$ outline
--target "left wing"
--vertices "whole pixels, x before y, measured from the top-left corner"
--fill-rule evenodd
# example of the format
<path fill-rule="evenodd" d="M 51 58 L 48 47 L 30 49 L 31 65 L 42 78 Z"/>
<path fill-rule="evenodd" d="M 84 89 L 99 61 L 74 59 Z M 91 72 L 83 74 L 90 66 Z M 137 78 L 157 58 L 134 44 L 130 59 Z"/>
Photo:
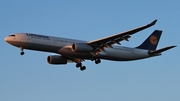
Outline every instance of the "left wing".
<path fill-rule="evenodd" d="M 99 52 L 104 51 L 104 48 L 111 47 L 112 47 L 113 44 L 120 44 L 119 42 L 124 40 L 129 41 L 127 40 L 131 37 L 130 35 L 134 34 L 140 31 L 150 27 L 154 25 L 156 25 L 154 24 L 158 21 L 156 20 L 154 20 L 154 21 L 148 24 L 134 29 L 124 32 L 117 34 L 111 36 L 96 40 L 88 42 L 89 45 L 93 47 L 94 51 L 92 54 L 95 55 L 97 55 Z"/>

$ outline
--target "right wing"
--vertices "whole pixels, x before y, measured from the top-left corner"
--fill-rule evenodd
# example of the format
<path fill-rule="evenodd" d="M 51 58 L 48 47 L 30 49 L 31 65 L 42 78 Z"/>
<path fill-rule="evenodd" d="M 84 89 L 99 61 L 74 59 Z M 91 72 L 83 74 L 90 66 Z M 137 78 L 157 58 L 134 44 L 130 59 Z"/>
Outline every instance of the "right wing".
<path fill-rule="evenodd" d="M 154 20 L 154 21 L 148 24 L 134 29 L 124 32 L 117 34 L 111 36 L 96 40 L 88 42 L 87 44 L 88 44 L 93 47 L 94 51 L 93 54 L 97 54 L 102 51 L 105 49 L 103 48 L 112 47 L 113 44 L 120 44 L 119 42 L 124 40 L 128 41 L 128 38 L 132 37 L 130 35 L 134 34 L 140 31 L 150 27 L 154 25 L 156 25 L 154 24 L 158 21 L 156 20 Z"/>

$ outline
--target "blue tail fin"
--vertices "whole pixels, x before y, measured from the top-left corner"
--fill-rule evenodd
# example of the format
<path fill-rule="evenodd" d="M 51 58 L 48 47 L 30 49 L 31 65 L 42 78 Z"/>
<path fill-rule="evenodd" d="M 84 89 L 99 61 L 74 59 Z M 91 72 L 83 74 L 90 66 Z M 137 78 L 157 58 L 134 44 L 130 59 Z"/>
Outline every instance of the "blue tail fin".
<path fill-rule="evenodd" d="M 140 46 L 136 47 L 136 48 L 148 50 L 156 50 L 157 46 L 161 36 L 162 32 L 163 31 L 158 30 L 155 30 L 142 44 Z"/>

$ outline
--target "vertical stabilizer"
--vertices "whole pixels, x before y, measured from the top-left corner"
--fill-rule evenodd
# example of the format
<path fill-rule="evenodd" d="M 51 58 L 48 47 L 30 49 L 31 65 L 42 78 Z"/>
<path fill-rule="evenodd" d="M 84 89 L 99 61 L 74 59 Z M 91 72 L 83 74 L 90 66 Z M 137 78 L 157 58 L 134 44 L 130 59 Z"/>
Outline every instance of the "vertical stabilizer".
<path fill-rule="evenodd" d="M 148 50 L 156 50 L 157 46 L 161 36 L 162 32 L 161 30 L 155 30 L 142 44 L 140 46 L 136 47 L 136 48 Z"/>

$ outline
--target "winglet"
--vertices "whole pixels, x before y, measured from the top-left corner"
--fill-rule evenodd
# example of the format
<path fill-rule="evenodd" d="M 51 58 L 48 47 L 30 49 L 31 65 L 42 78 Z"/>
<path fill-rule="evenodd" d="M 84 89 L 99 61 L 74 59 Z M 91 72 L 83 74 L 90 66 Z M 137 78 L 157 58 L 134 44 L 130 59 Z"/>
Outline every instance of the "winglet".
<path fill-rule="evenodd" d="M 150 24 L 154 25 L 157 21 L 157 18 L 156 20 L 155 20 Z"/>
<path fill-rule="evenodd" d="M 151 55 L 151 56 L 160 54 L 160 53 L 170 49 L 175 47 L 177 46 L 169 46 L 158 50 L 152 51 L 151 51 L 147 54 Z"/>
<path fill-rule="evenodd" d="M 152 26 L 156 24 L 157 20 L 158 19 L 155 20 L 149 24 L 148 25 L 148 26 Z"/>

